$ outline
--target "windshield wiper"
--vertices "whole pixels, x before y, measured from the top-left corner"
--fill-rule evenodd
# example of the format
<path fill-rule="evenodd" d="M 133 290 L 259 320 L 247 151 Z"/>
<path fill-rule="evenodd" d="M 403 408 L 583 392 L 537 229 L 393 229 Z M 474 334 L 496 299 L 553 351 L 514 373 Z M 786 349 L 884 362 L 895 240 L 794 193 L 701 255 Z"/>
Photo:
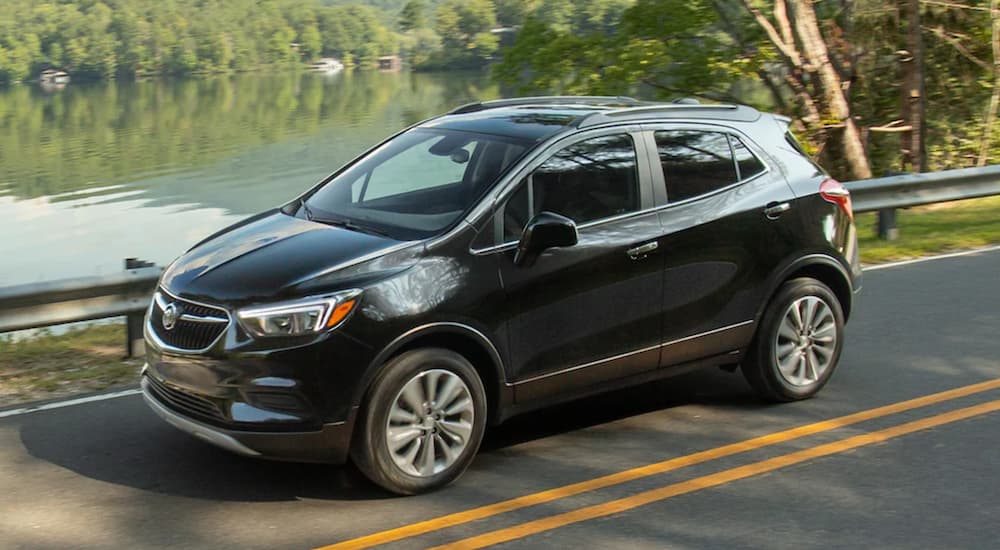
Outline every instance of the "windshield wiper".
<path fill-rule="evenodd" d="M 372 225 L 360 223 L 346 218 L 341 218 L 318 216 L 314 215 L 304 200 L 302 206 L 308 220 L 328 225 L 340 227 L 354 231 L 378 235 L 391 238 L 390 234 L 374 227 Z"/>

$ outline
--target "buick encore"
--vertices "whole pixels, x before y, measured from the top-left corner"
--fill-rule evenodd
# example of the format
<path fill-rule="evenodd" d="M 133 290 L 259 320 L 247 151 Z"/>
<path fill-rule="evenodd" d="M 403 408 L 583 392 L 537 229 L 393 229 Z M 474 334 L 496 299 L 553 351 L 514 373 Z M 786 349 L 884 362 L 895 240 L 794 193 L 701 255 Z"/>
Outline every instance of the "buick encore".
<path fill-rule="evenodd" d="M 199 242 L 165 270 L 148 311 L 145 329 L 147 363 L 140 383 L 149 406 L 167 422 L 206 441 L 244 455 L 288 460 L 354 464 L 376 483 L 392 492 L 414 495 L 455 481 L 473 460 L 487 427 L 526 411 L 707 366 L 737 367 L 765 400 L 788 401 L 812 397 L 828 382 L 836 367 L 861 274 L 849 192 L 808 158 L 789 131 L 789 119 L 743 106 L 644 102 L 618 97 L 544 97 L 478 102 L 420 123 L 385 140 L 287 204 L 245 219 Z"/>

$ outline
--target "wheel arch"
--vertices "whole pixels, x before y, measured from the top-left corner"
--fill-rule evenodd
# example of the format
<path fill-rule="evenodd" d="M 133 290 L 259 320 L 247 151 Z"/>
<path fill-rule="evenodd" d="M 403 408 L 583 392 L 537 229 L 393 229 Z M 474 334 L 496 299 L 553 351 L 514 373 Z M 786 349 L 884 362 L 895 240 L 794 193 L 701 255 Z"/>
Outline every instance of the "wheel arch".
<path fill-rule="evenodd" d="M 458 353 L 467 359 L 477 371 L 483 384 L 487 396 L 488 422 L 495 425 L 502 416 L 502 411 L 511 405 L 513 389 L 507 384 L 502 358 L 496 346 L 484 333 L 466 324 L 454 322 L 435 322 L 416 327 L 400 335 L 382 350 L 372 362 L 363 383 L 359 385 L 359 391 L 354 400 L 355 405 L 361 405 L 373 381 L 386 363 L 395 356 L 413 349 L 431 347 L 447 349 Z"/>
<path fill-rule="evenodd" d="M 853 304 L 853 286 L 847 270 L 843 265 L 834 258 L 825 254 L 813 254 L 799 258 L 783 268 L 772 279 L 766 295 L 766 299 L 759 305 L 755 315 L 755 320 L 759 324 L 764 311 L 775 295 L 784 283 L 790 280 L 801 277 L 810 277 L 820 281 L 830 288 L 838 299 L 844 314 L 845 323 L 849 318 Z"/>

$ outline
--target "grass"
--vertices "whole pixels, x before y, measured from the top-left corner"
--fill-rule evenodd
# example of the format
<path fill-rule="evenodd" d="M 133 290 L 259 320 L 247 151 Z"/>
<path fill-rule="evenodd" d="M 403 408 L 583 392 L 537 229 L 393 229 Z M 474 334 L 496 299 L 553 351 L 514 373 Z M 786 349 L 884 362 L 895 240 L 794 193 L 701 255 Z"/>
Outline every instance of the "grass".
<path fill-rule="evenodd" d="M 60 335 L 44 332 L 39 336 L 18 341 L 0 336 L 0 407 L 31 401 L 55 398 L 135 384 L 142 359 L 124 359 L 124 324 L 103 324 L 75 328 Z M 883 241 L 876 237 L 874 213 L 857 216 L 862 261 L 867 264 L 917 257 L 935 253 L 981 247 L 1000 243 L 1000 197 L 986 198 L 904 210 L 898 212 L 899 240 Z"/>
<path fill-rule="evenodd" d="M 900 236 L 896 241 L 884 241 L 877 238 L 875 213 L 858 215 L 856 220 L 859 231 L 859 243 L 862 262 L 868 264 L 918 257 L 937 253 L 982 247 L 1000 243 L 1000 196 L 934 205 L 898 211 L 897 220 Z"/>
<path fill-rule="evenodd" d="M 102 324 L 75 328 L 60 335 L 44 332 L 36 337 L 15 341 L 10 338 L 0 339 L 0 407 L 31 401 L 62 397 L 135 384 L 142 360 L 138 358 L 124 359 L 125 328 L 123 324 Z"/>

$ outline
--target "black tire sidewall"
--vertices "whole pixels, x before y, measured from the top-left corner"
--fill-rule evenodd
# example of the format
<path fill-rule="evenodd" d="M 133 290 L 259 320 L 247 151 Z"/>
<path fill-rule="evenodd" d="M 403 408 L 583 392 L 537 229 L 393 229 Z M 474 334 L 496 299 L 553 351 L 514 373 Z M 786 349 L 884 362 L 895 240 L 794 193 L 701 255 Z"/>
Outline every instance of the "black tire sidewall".
<path fill-rule="evenodd" d="M 744 373 L 747 379 L 762 396 L 768 399 L 778 401 L 792 401 L 810 398 L 820 391 L 827 383 L 836 369 L 844 343 L 844 333 L 845 321 L 841 304 L 831 289 L 821 282 L 815 279 L 804 277 L 787 281 L 778 291 L 766 309 L 750 352 L 750 361 L 744 364 Z M 812 296 L 822 299 L 831 310 L 835 319 L 837 340 L 830 365 L 817 381 L 806 386 L 795 386 L 788 382 L 781 373 L 773 354 L 777 333 L 785 313 L 793 302 L 807 296 Z"/>
<path fill-rule="evenodd" d="M 450 350 L 438 348 L 424 348 L 404 352 L 387 362 L 370 387 L 361 415 L 351 454 L 355 463 L 373 482 L 394 493 L 406 495 L 417 494 L 443 487 L 458 478 L 468 467 L 474 458 L 482 439 L 486 424 L 487 406 L 485 391 L 482 382 L 474 367 L 461 355 Z M 447 370 L 459 376 L 467 386 L 473 401 L 474 410 L 473 427 L 469 443 L 451 467 L 433 476 L 423 477 L 412 476 L 402 471 L 395 463 L 385 442 L 385 433 L 388 416 L 393 401 L 406 383 L 422 372 L 433 369 Z"/>

